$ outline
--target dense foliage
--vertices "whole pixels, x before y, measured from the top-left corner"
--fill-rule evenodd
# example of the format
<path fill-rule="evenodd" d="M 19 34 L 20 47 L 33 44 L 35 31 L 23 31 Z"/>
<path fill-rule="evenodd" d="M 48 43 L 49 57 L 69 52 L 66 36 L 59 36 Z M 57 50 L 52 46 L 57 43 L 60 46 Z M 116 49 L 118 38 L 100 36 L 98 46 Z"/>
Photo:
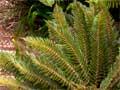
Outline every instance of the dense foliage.
<path fill-rule="evenodd" d="M 23 13 L 23 10 L 28 14 L 22 16 L 19 23 L 18 27 L 16 31 L 17 31 L 17 34 L 19 31 L 19 34 L 26 35 L 30 35 L 30 34 L 38 36 L 47 37 L 48 37 L 48 33 L 47 28 L 45 21 L 45 20 L 49 20 L 53 17 L 51 16 L 52 14 L 54 5 L 56 4 L 54 3 L 58 3 L 64 10 L 65 12 L 66 10 L 66 8 L 70 2 L 71 4 L 71 2 L 75 0 L 23 0 L 24 2 L 25 7 L 29 7 L 28 8 L 22 10 Z M 88 6 L 89 4 L 88 5 L 87 1 L 98 3 L 101 2 L 105 4 L 107 8 L 114 7 L 118 7 L 120 3 L 118 0 L 111 0 L 113 1 L 105 0 L 106 1 L 102 0 L 77 0 L 84 4 Z M 18 4 L 16 4 L 16 7 L 21 6 L 23 7 L 22 3 L 20 6 L 18 1 L 14 1 L 14 2 L 18 2 Z M 66 14 L 68 18 L 70 16 Z M 20 11 L 19 8 L 18 11 Z M 20 8 L 21 10 L 21 7 Z M 17 35 L 18 37 L 18 34 Z"/>
<path fill-rule="evenodd" d="M 110 16 L 108 11 L 102 3 L 90 3 L 90 7 L 86 7 L 79 2 L 75 2 L 71 4 L 72 8 L 73 27 L 68 24 L 65 17 L 64 13 L 61 8 L 57 5 L 55 5 L 53 16 L 52 20 L 47 20 L 46 22 L 48 27 L 49 35 L 50 39 L 45 39 L 40 37 L 36 37 L 30 36 L 23 38 L 17 37 L 13 40 L 15 45 L 17 49 L 15 54 L 5 53 L 0 53 L 0 67 L 1 67 L 13 73 L 16 79 L 10 80 L 8 78 L 9 83 L 4 82 L 5 78 L 0 78 L 0 83 L 7 85 L 16 90 L 18 90 L 18 87 L 24 90 L 30 90 L 34 89 L 43 90 L 56 90 L 60 89 L 65 90 L 98 90 L 96 89 L 103 90 L 114 90 L 119 87 L 120 73 L 120 55 L 118 55 L 118 50 L 116 40 L 117 35 L 114 31 L 113 22 Z M 118 56 L 117 58 L 116 60 L 116 56 Z"/>

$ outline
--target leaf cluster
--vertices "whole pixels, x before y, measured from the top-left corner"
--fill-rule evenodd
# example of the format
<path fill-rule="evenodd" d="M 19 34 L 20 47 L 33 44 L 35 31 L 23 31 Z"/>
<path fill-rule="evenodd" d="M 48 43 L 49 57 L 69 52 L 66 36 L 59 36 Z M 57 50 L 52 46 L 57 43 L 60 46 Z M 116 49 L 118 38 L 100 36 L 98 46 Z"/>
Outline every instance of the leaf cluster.
<path fill-rule="evenodd" d="M 109 14 L 108 10 L 107 10 L 102 3 L 99 7 L 91 2 L 89 8 L 76 1 L 70 5 L 72 5 L 72 9 L 73 27 L 70 27 L 66 20 L 65 15 L 61 7 L 55 4 L 53 15 L 53 19 L 46 21 L 48 27 L 49 35 L 50 39 L 46 39 L 39 37 L 29 36 L 25 38 L 15 38 L 14 41 L 17 49 L 15 54 L 5 53 L 0 53 L 0 66 L 11 72 L 13 72 L 15 77 L 20 83 L 20 87 L 24 90 L 28 90 L 27 88 L 33 89 L 44 90 L 59 90 L 57 89 L 66 90 L 113 90 L 119 87 L 120 75 L 120 60 L 117 43 L 115 42 L 117 35 L 114 31 L 113 23 L 112 19 Z M 13 81 L 11 81 L 12 85 L 16 87 Z M 117 58 L 116 60 L 116 56 L 118 56 Z"/>

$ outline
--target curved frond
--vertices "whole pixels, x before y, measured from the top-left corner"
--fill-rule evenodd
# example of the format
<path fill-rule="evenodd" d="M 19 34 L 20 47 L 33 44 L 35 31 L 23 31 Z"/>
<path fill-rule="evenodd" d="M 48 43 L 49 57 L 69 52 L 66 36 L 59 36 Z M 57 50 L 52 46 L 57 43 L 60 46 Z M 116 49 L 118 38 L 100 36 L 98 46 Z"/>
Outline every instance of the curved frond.
<path fill-rule="evenodd" d="M 49 67 L 45 64 L 41 63 L 40 59 L 39 61 L 34 58 L 33 57 L 32 61 L 36 66 L 36 67 L 44 73 L 44 76 L 49 77 L 53 80 L 56 81 L 58 82 L 56 83 L 60 83 L 63 87 L 65 86 L 70 89 L 74 89 L 77 88 L 75 89 L 80 88 L 82 90 L 84 87 L 85 89 L 85 86 L 79 85 L 79 87 L 75 87 L 78 85 L 75 85 L 75 83 L 66 79 L 64 76 L 59 74 L 59 72 L 57 72 L 53 69 Z"/>
<path fill-rule="evenodd" d="M 73 35 L 72 36 L 72 31 L 69 30 L 68 25 L 66 21 L 65 16 L 60 7 L 56 6 L 54 12 L 53 16 L 54 16 L 55 19 L 52 21 L 54 22 L 50 21 L 47 22 L 48 24 L 49 31 L 52 36 L 56 36 L 53 38 L 57 39 L 57 42 L 55 43 L 59 43 L 64 45 L 64 50 L 63 50 L 67 57 L 71 57 L 70 58 L 71 61 L 70 61 L 73 66 L 74 64 L 75 69 L 80 75 L 80 77 L 83 73 L 85 77 L 83 78 L 86 79 L 87 79 L 87 73 L 85 67 L 85 63 L 84 63 L 81 50 L 79 46 L 80 45 L 77 40 L 78 37 L 77 37 Z"/>
<path fill-rule="evenodd" d="M 0 76 L 0 85 L 5 86 L 7 88 L 11 90 L 20 90 L 18 89 L 23 90 L 28 90 L 26 89 L 33 90 L 28 87 L 23 85 L 19 82 L 16 80 L 14 79 L 16 78 L 10 77 Z"/>
<path fill-rule="evenodd" d="M 91 40 L 91 33 L 90 35 L 91 31 L 90 30 L 93 18 L 94 17 L 89 17 L 94 15 L 90 10 L 90 9 L 83 5 L 78 2 L 75 2 L 74 5 L 74 7 L 72 11 L 73 12 L 74 26 L 75 35 L 76 37 L 75 36 L 76 39 L 79 44 L 79 48 L 81 53 L 81 57 L 82 57 L 80 61 L 84 66 L 84 70 L 85 69 L 87 74 L 85 78 L 86 78 L 86 81 L 89 80 L 90 76 L 89 78 L 89 72 L 88 74 L 89 70 L 88 65 L 90 61 L 91 57 L 90 53 L 91 51 L 91 43 L 90 38 Z"/>
<path fill-rule="evenodd" d="M 120 80 L 120 54 L 117 58 L 116 62 L 114 64 L 111 68 L 109 73 L 108 74 L 108 75 L 105 79 L 105 81 L 104 79 L 100 87 L 100 90 L 113 90 L 114 89 L 114 85 L 115 87 L 116 85 Z"/>
<path fill-rule="evenodd" d="M 52 85 L 48 82 L 50 81 L 45 80 L 43 77 L 36 75 L 33 71 L 32 72 L 30 68 L 28 68 L 28 65 L 25 65 L 25 58 L 27 60 L 29 60 L 24 57 L 23 58 L 20 56 L 18 57 L 17 55 L 15 58 L 15 55 L 11 55 L 11 56 L 8 54 L 2 54 L 0 58 L 2 60 L 0 62 L 2 62 L 4 63 L 0 63 L 1 66 L 5 68 L 7 69 L 5 70 L 11 71 L 9 72 L 14 73 L 15 77 L 21 82 L 23 83 L 28 83 L 28 86 L 34 88 L 34 86 L 38 85 L 42 85 L 41 88 L 41 89 L 44 88 L 54 88 L 54 85 Z M 20 61 L 24 60 L 23 61 L 23 62 Z M 5 64 L 4 62 L 5 61 Z M 25 79 L 25 82 L 24 81 Z"/>
<path fill-rule="evenodd" d="M 76 82 L 76 83 L 80 83 L 81 81 L 79 77 L 79 75 L 69 63 L 67 59 L 62 53 L 63 52 L 60 52 L 58 48 L 55 44 L 56 43 L 54 43 L 50 40 L 46 40 L 41 38 L 37 38 L 36 36 L 36 38 L 29 37 L 25 38 L 25 40 L 28 44 L 29 45 L 33 48 L 35 48 L 40 51 L 40 52 L 45 54 L 52 59 L 50 60 L 52 61 L 58 65 L 61 69 L 62 71 L 63 69 L 66 75 L 66 79 L 67 78 Z"/>

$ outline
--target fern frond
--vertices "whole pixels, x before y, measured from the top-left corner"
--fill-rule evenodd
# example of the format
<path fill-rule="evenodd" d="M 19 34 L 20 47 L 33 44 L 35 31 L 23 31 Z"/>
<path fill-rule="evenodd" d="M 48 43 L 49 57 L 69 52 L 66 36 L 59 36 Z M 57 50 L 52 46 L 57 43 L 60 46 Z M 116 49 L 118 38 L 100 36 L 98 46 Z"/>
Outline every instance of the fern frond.
<path fill-rule="evenodd" d="M 106 5 L 108 8 L 118 8 L 120 5 L 120 1 L 118 0 L 107 0 L 103 1 Z"/>
<path fill-rule="evenodd" d="M 85 11 L 86 7 L 82 5 L 78 2 L 75 2 L 73 11 L 74 25 L 74 32 L 75 30 L 76 37 L 75 37 L 77 41 L 79 44 L 79 48 L 82 54 L 81 56 L 82 58 L 81 57 L 81 61 L 84 65 L 84 69 L 85 68 L 87 73 L 87 77 L 85 77 L 87 81 L 88 79 L 89 81 L 89 77 L 88 73 L 89 71 L 88 69 L 90 68 L 87 68 L 88 66 L 89 61 L 91 57 L 90 52 L 90 43 L 91 45 L 90 40 L 90 29 L 87 28 L 90 27 L 88 28 L 92 27 L 89 25 L 91 25 L 89 21 L 86 20 L 90 20 L 88 14 L 87 10 L 86 9 Z"/>
<path fill-rule="evenodd" d="M 90 39 L 92 43 L 91 44 L 92 54 L 91 52 L 92 58 L 91 56 L 92 61 L 91 59 L 89 66 L 91 75 L 89 76 L 93 76 L 91 78 L 91 82 L 94 82 L 94 80 L 100 83 L 101 80 L 105 77 L 106 77 L 108 70 L 111 64 L 110 65 L 111 60 L 115 60 L 111 57 L 113 56 L 115 58 L 113 55 L 115 55 L 113 51 L 115 51 L 112 45 L 114 44 L 112 44 L 115 39 L 114 32 L 113 33 L 113 28 L 111 27 L 110 20 L 108 23 L 107 18 L 110 17 L 107 13 L 104 13 L 107 11 L 102 9 L 99 13 L 95 15 L 92 26 L 91 27 L 91 35 Z M 108 35 L 109 32 L 109 37 Z"/>
<path fill-rule="evenodd" d="M 63 50 L 66 55 L 66 56 L 70 57 L 71 61 L 68 61 L 73 65 L 74 65 L 76 69 L 75 68 L 75 71 L 78 67 L 80 71 L 79 72 L 81 75 L 82 71 L 81 72 L 80 68 L 83 69 L 84 69 L 84 67 L 82 63 L 83 62 L 79 62 L 81 61 L 79 48 L 77 46 L 79 45 L 76 43 L 75 42 L 73 39 L 74 38 L 68 35 L 67 35 L 66 31 L 64 35 L 64 32 L 60 32 L 58 29 L 54 30 L 56 29 L 52 29 L 52 25 L 50 23 L 48 24 L 50 29 L 54 31 L 54 35 L 56 35 L 56 37 L 60 39 L 62 42 L 60 43 L 62 43 L 64 47 L 62 48 L 65 50 Z"/>
<path fill-rule="evenodd" d="M 96 72 L 96 76 L 95 74 L 96 79 L 95 81 L 97 86 L 99 87 L 100 83 L 102 80 L 106 75 L 108 71 L 109 62 L 108 59 L 109 61 L 108 57 L 109 59 L 108 52 L 109 54 L 107 47 L 108 49 L 107 42 L 108 42 L 106 38 L 107 38 L 106 35 L 106 24 L 104 20 L 106 20 L 106 15 L 104 15 L 104 11 L 102 10 L 101 10 L 96 17 L 96 24 L 97 22 L 96 32 L 95 30 L 93 34 L 94 38 L 93 41 L 93 45 L 94 47 L 92 48 L 96 48 L 95 52 L 93 51 L 94 52 L 93 59 L 94 63 L 91 65 L 95 64 L 94 66 L 96 67 L 94 72 Z M 94 25 L 93 26 L 94 28 Z"/>
<path fill-rule="evenodd" d="M 54 10 L 54 11 L 53 15 L 55 19 L 54 22 L 47 22 L 48 24 L 49 31 L 51 35 L 52 36 L 56 36 L 53 38 L 57 39 L 57 43 L 60 43 L 65 45 L 65 48 L 63 49 L 66 49 L 65 52 L 66 55 L 72 59 L 70 60 L 74 60 L 69 62 L 76 62 L 78 65 L 77 65 L 78 67 L 83 69 L 83 66 L 80 62 L 80 58 L 81 60 L 80 56 L 80 52 L 78 47 L 77 42 L 75 42 L 74 38 L 71 33 L 68 29 L 68 25 L 66 21 L 65 16 L 61 8 L 57 6 L 56 6 Z M 74 64 L 76 63 L 72 63 Z"/>
<path fill-rule="evenodd" d="M 96 60 L 97 58 L 96 62 L 97 60 L 96 71 L 96 86 L 98 87 L 100 86 L 98 86 L 101 81 L 103 75 L 101 71 L 102 66 L 101 66 L 103 63 L 104 57 L 103 59 L 103 54 L 102 45 L 100 45 L 104 43 L 102 42 L 101 41 L 102 30 L 101 27 L 102 25 L 99 25 L 100 24 L 101 24 L 102 19 L 101 21 L 100 18 L 101 20 L 100 15 L 98 19 L 100 20 L 98 20 L 98 29 L 96 35 L 96 42 L 97 48 L 97 52 L 96 57 L 97 55 Z"/>
<path fill-rule="evenodd" d="M 37 75 L 32 71 L 31 71 L 29 67 L 28 69 L 28 65 L 24 65 L 25 60 L 24 59 L 24 58 L 12 56 L 7 56 L 7 54 L 2 54 L 2 57 L 1 57 L 4 62 L 5 59 L 6 63 L 2 64 L 3 67 L 10 71 L 14 73 L 17 79 L 24 83 L 26 83 L 26 82 L 29 83 L 28 85 L 29 87 L 33 86 L 31 87 L 34 88 L 34 86 L 38 85 L 42 85 L 41 90 L 42 88 L 42 87 L 47 88 L 54 88 L 54 85 L 50 85 L 50 83 L 44 79 L 44 78 Z M 24 82 L 25 79 L 27 81 Z M 20 61 L 24 60 L 23 61 L 23 62 Z M 32 81 L 32 84 L 30 84 L 31 83 Z"/>
<path fill-rule="evenodd" d="M 113 32 L 115 32 L 113 26 L 114 28 L 112 18 L 110 16 L 108 12 L 104 11 L 104 13 L 106 16 L 106 32 L 108 41 L 108 45 L 109 59 L 109 63 L 111 64 L 115 61 L 117 53 L 116 54 L 117 49 L 118 49 L 115 42 L 113 41 L 116 40 L 118 35 L 116 35 L 118 34 Z M 115 44 L 113 44 L 114 42 Z"/>
<path fill-rule="evenodd" d="M 75 83 L 68 80 L 63 76 L 60 75 L 59 72 L 57 72 L 53 69 L 49 67 L 42 63 L 41 64 L 41 60 L 39 60 L 39 61 L 34 58 L 32 58 L 32 62 L 36 65 L 37 68 L 43 72 L 45 76 L 50 78 L 55 81 L 57 81 L 57 83 L 61 84 L 62 87 L 66 87 L 65 86 L 69 89 L 74 89 L 77 87 L 74 87 L 78 85 L 75 85 Z M 85 88 L 85 86 L 79 85 L 79 88 L 82 90 L 82 88 Z M 59 87 L 60 89 L 60 86 Z"/>
<path fill-rule="evenodd" d="M 120 81 L 120 54 L 117 58 L 116 62 L 114 64 L 111 68 L 109 74 L 108 72 L 108 76 L 104 79 L 106 80 L 103 80 L 102 84 L 101 82 L 100 90 L 113 90 L 114 86 Z"/>
<path fill-rule="evenodd" d="M 88 0 L 96 3 L 102 3 L 108 8 L 118 8 L 120 5 L 120 1 L 118 0 Z"/>
<path fill-rule="evenodd" d="M 35 48 L 40 51 L 40 52 L 45 54 L 46 55 L 50 58 L 51 58 L 51 60 L 55 63 L 63 70 L 64 70 L 65 74 L 66 74 L 66 78 L 70 78 L 68 79 L 75 81 L 76 83 L 80 83 L 81 81 L 79 77 L 79 75 L 74 69 L 67 61 L 68 61 L 66 57 L 62 54 L 53 42 L 49 40 L 45 40 L 41 38 L 37 38 L 36 36 L 36 38 L 28 37 L 26 38 L 25 39 L 25 40 L 28 44 L 29 45 L 33 48 Z"/>
<path fill-rule="evenodd" d="M 2 85 L 6 87 L 11 90 L 20 90 L 18 89 L 24 90 L 28 90 L 26 89 L 33 90 L 28 87 L 23 85 L 14 78 L 10 76 L 11 77 L 0 76 L 0 85 Z"/>

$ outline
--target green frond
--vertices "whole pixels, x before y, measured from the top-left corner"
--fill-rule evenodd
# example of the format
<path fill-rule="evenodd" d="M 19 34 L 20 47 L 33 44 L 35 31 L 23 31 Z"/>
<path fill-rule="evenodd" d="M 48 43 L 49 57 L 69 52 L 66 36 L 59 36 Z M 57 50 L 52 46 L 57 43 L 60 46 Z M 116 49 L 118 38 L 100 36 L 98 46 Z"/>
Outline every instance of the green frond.
<path fill-rule="evenodd" d="M 108 0 L 104 1 L 104 2 L 109 9 L 110 7 L 113 8 L 118 8 L 120 5 L 120 1 L 118 0 Z"/>
<path fill-rule="evenodd" d="M 104 59 L 104 54 L 105 50 L 104 52 L 105 44 L 105 39 L 104 41 L 105 36 L 103 35 L 105 35 L 104 24 L 103 22 L 105 18 L 103 18 L 101 17 L 103 13 L 102 10 L 98 15 L 98 25 L 97 29 L 98 29 L 96 32 L 96 50 L 97 48 L 96 55 L 96 81 L 95 82 L 98 87 L 100 86 L 98 86 L 101 81 L 101 78 L 102 80 L 104 76 L 104 72 L 102 70 L 105 58 Z"/>
<path fill-rule="evenodd" d="M 0 78 L 0 84 L 1 84 L 10 88 L 10 90 L 16 90 L 20 89 L 25 90 L 29 88 L 31 90 L 27 85 L 25 86 L 20 82 L 19 82 L 15 79 L 14 74 L 12 75 L 14 76 L 9 75 L 11 76 L 8 75 L 8 77 L 2 76 Z M 13 63 L 10 61 L 13 59 L 14 55 L 14 52 L 13 54 L 9 53 L 0 53 L 0 68 L 2 68 L 11 72 L 11 73 L 15 72 L 14 73 L 18 71 L 15 69 L 17 68 L 15 68 Z"/>
<path fill-rule="evenodd" d="M 31 61 L 35 60 L 31 58 L 33 56 L 30 57 L 26 54 L 24 52 L 25 55 L 21 57 L 19 57 L 21 61 L 22 59 L 23 61 L 21 67 L 19 63 L 19 65 L 18 70 L 19 68 L 22 75 L 23 75 L 26 80 L 27 78 L 26 82 L 28 79 L 28 82 L 31 82 L 32 87 L 34 87 L 37 89 L 42 89 L 40 90 L 48 89 L 52 89 L 56 90 L 56 84 L 50 81 L 52 80 L 48 79 L 50 78 L 44 77 L 43 73 L 40 74 L 40 70 L 37 69 L 35 64 Z M 36 88 L 37 86 L 38 88 Z M 18 61 L 18 58 L 17 59 Z"/>
<path fill-rule="evenodd" d="M 116 58 L 116 55 L 119 53 L 117 52 L 116 52 L 118 48 L 117 49 L 117 44 L 113 41 L 116 40 L 118 35 L 116 35 L 118 34 L 113 32 L 115 32 L 114 29 L 112 18 L 113 17 L 110 17 L 109 13 L 105 11 L 104 10 L 104 14 L 102 14 L 107 16 L 105 17 L 106 19 L 105 23 L 106 21 L 106 33 L 108 41 L 108 46 L 109 58 L 109 62 L 110 64 L 114 62 Z M 116 44 L 113 44 L 114 43 Z"/>
<path fill-rule="evenodd" d="M 79 54 L 79 51 L 77 46 L 76 43 L 78 43 L 74 41 L 74 38 L 69 30 L 69 28 L 65 18 L 65 16 L 61 8 L 57 6 L 56 5 L 53 15 L 55 19 L 54 22 L 50 21 L 47 22 L 48 24 L 50 34 L 52 31 L 52 35 L 50 36 L 55 36 L 55 39 L 56 37 L 58 41 L 56 43 L 64 44 L 65 46 L 69 51 L 69 53 L 70 51 L 72 55 L 73 53 L 73 58 L 78 59 L 80 59 L 78 53 L 77 55 L 76 50 Z M 76 44 L 76 47 L 73 46 L 75 46 Z"/>
<path fill-rule="evenodd" d="M 69 89 L 73 89 L 77 88 L 73 85 L 75 85 L 75 83 L 68 80 L 63 76 L 60 75 L 59 72 L 57 72 L 53 69 L 42 63 L 41 63 L 40 59 L 39 61 L 34 58 L 32 60 L 34 64 L 35 64 L 37 68 L 43 72 L 44 72 L 44 74 L 45 76 L 50 78 L 55 81 L 57 81 L 57 83 L 62 84 L 60 85 L 64 87 L 65 86 L 69 88 Z M 81 89 L 82 90 L 82 88 L 86 87 L 85 86 L 79 85 L 79 89 L 80 87 Z M 76 86 L 77 86 L 77 85 L 76 84 Z M 60 89 L 60 86 L 59 87 Z"/>
<path fill-rule="evenodd" d="M 105 11 L 107 10 L 103 8 L 98 10 L 101 10 L 97 13 L 96 13 L 92 23 L 90 34 L 91 36 L 90 35 L 91 47 L 91 51 L 92 49 L 91 54 L 92 55 L 91 58 L 93 60 L 91 60 L 89 65 L 90 71 L 92 77 L 91 78 L 92 81 L 91 82 L 98 79 L 99 84 L 101 80 L 106 77 L 106 76 L 108 72 L 108 70 L 112 63 L 109 62 L 114 62 L 116 54 L 115 55 L 116 51 L 116 46 L 113 46 L 117 44 L 112 45 L 114 44 L 113 43 L 116 38 L 115 35 L 116 37 L 113 27 L 112 28 L 111 18 L 108 12 L 109 11 Z M 97 70 L 96 72 L 97 69 L 99 74 L 97 74 Z M 108 21 L 109 19 L 109 23 Z M 96 76 L 97 75 L 99 76 Z"/>
<path fill-rule="evenodd" d="M 21 83 L 16 80 L 14 80 L 16 79 L 11 76 L 6 77 L 8 76 L 4 77 L 6 76 L 0 76 L 0 85 L 3 86 L 4 86 L 10 90 L 29 90 L 27 89 L 31 90 L 33 90 L 28 87 L 26 87 L 26 86 L 21 84 Z"/>
<path fill-rule="evenodd" d="M 76 39 L 79 44 L 79 48 L 81 52 L 82 56 L 81 54 L 82 59 L 81 57 L 81 61 L 84 65 L 84 69 L 85 68 L 87 73 L 87 77 L 84 77 L 88 80 L 90 79 L 88 79 L 89 77 L 88 72 L 90 71 L 87 69 L 90 69 L 86 67 L 88 67 L 88 63 L 90 62 L 91 57 L 90 53 L 91 51 L 91 47 L 90 49 L 91 45 L 91 41 L 90 40 L 91 36 L 90 32 L 91 34 L 90 30 L 93 18 L 91 17 L 90 19 L 91 14 L 93 17 L 92 13 L 89 13 L 90 10 L 86 7 L 82 5 L 78 2 L 75 2 L 74 5 L 73 13 L 74 23 L 74 28 Z"/>
<path fill-rule="evenodd" d="M 6 55 L 8 54 L 3 54 L 1 58 L 3 59 L 1 60 L 5 60 L 2 62 L 6 61 L 6 63 L 2 64 L 1 62 L 0 65 L 1 63 L 3 67 L 4 64 L 4 69 L 5 67 L 7 71 L 8 70 L 12 72 L 12 74 L 13 72 L 15 76 L 20 82 L 25 83 L 29 83 L 28 86 L 33 88 L 37 85 L 41 86 L 41 90 L 43 88 L 54 88 L 54 85 L 50 85 L 49 81 L 45 80 L 43 77 L 36 75 L 29 67 L 31 66 L 29 66 L 25 63 L 26 59 L 27 61 L 28 59 L 22 56 L 15 56 L 17 57 L 13 56 L 14 57 L 8 56 L 10 54 Z M 21 62 L 22 61 L 24 62 Z"/>
<path fill-rule="evenodd" d="M 120 1 L 118 0 L 90 0 L 88 1 L 98 3 L 102 3 L 108 8 L 118 8 L 120 5 Z"/>
<path fill-rule="evenodd" d="M 57 42 L 55 43 L 59 43 L 64 45 L 64 52 L 69 58 L 70 56 L 71 61 L 70 61 L 72 65 L 74 65 L 75 68 L 78 73 L 80 73 L 80 77 L 83 73 L 85 75 L 81 76 L 85 78 L 83 79 L 87 79 L 87 75 L 88 77 L 87 72 L 85 66 L 85 61 L 83 61 L 82 53 L 80 48 L 79 45 L 80 45 L 77 40 L 78 40 L 76 36 L 73 36 L 71 31 L 69 30 L 68 25 L 66 21 L 65 16 L 60 7 L 56 6 L 54 12 L 53 16 L 54 16 L 55 19 L 53 23 L 52 21 L 47 22 L 48 24 L 49 32 L 51 33 L 52 31 L 52 36 L 56 36 L 54 38 L 56 39 L 57 37 Z"/>
<path fill-rule="evenodd" d="M 50 40 L 46 40 L 41 38 L 37 38 L 36 36 L 36 38 L 28 37 L 26 38 L 25 39 L 25 40 L 28 44 L 29 45 L 33 48 L 37 49 L 38 50 L 42 53 L 43 53 L 49 57 L 50 59 L 51 57 L 51 61 L 52 61 L 58 65 L 65 73 L 66 74 L 66 78 L 70 78 L 68 79 L 75 81 L 76 83 L 80 83 L 81 79 L 80 81 L 79 75 L 69 63 L 67 59 L 63 54 L 63 53 L 60 52 L 58 48 L 55 44 L 56 43 L 54 43 Z"/>
<path fill-rule="evenodd" d="M 11 61 L 11 59 L 13 59 L 15 52 L 14 54 L 6 53 L 0 53 L 0 68 L 9 69 L 9 70 L 13 68 L 14 66 Z"/>
<path fill-rule="evenodd" d="M 106 25 L 110 23 L 106 22 L 107 20 L 107 18 L 105 18 L 110 16 L 108 14 L 104 14 L 105 12 L 104 10 L 100 10 L 102 11 L 100 12 L 96 15 L 94 19 L 92 29 L 91 27 L 92 31 L 92 34 L 91 32 L 92 38 L 91 37 L 92 43 L 92 47 L 91 47 L 93 51 L 92 51 L 91 55 L 92 53 L 92 62 L 90 62 L 90 66 L 93 71 L 92 70 L 92 75 L 95 75 L 96 78 L 92 79 L 95 80 L 96 84 L 99 83 L 100 85 L 100 83 L 104 77 L 106 77 L 108 70 L 111 64 L 110 63 L 110 59 L 111 55 L 110 54 L 111 52 L 109 51 L 110 49 L 113 50 L 115 49 L 110 47 L 114 44 L 109 45 L 111 44 L 107 43 L 109 42 L 109 39 L 108 38 L 112 36 L 106 36 L 108 35 L 108 31 L 107 30 L 109 30 L 110 33 L 111 31 L 111 35 L 114 35 L 113 28 L 111 27 L 108 29 L 107 29 Z M 112 44 L 115 39 L 114 37 L 114 40 L 110 39 L 111 41 Z M 112 60 L 114 60 L 113 57 Z M 114 53 L 113 55 L 115 55 Z"/>
<path fill-rule="evenodd" d="M 110 68 L 110 73 L 109 71 L 107 78 L 106 76 L 105 80 L 103 80 L 102 84 L 101 82 L 100 90 L 113 90 L 114 89 L 114 85 L 115 87 L 117 83 L 120 82 L 120 54 L 117 58 L 117 59 L 113 66 Z"/>

